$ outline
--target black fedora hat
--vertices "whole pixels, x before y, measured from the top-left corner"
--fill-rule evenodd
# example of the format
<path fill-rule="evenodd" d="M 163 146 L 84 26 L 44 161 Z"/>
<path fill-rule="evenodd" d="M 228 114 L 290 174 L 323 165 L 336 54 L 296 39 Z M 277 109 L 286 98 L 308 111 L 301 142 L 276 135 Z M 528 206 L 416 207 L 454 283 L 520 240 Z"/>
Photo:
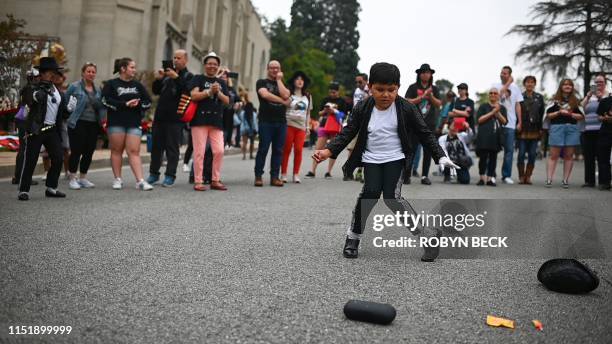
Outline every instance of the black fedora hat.
<path fill-rule="evenodd" d="M 434 74 L 435 72 L 435 70 L 431 69 L 430 65 L 426 63 L 424 64 L 422 64 L 420 68 L 416 70 L 415 69 L 415 73 L 420 74 L 428 71 L 432 73 L 430 74 Z"/>
<path fill-rule="evenodd" d="M 39 61 L 39 62 L 38 66 L 33 66 L 41 72 L 49 70 L 52 70 L 57 72 L 61 72 L 64 68 L 59 66 L 56 61 L 55 58 L 51 57 L 41 57 Z"/>
<path fill-rule="evenodd" d="M 301 77 L 303 79 L 304 83 L 304 89 L 307 89 L 311 82 L 310 78 L 303 72 L 303 71 L 299 70 L 295 72 L 294 73 L 288 81 L 288 86 L 289 84 L 291 88 L 292 86 L 293 88 L 294 82 L 298 77 Z"/>
<path fill-rule="evenodd" d="M 599 284 L 599 279 L 596 273 L 582 263 L 574 259 L 552 259 L 545 262 L 540 268 L 537 275 L 538 279 L 547 289 L 558 292 L 576 294 L 587 293 L 597 288 Z"/>

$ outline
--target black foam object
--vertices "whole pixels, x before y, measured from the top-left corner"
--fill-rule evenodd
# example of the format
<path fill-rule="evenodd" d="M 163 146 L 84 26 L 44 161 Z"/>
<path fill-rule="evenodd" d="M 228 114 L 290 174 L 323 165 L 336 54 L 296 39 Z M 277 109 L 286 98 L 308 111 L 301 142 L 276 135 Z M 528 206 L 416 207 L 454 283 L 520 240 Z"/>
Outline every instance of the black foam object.
<path fill-rule="evenodd" d="M 344 313 L 346 317 L 352 320 L 367 322 L 385 325 L 389 324 L 396 318 L 396 311 L 394 307 L 388 304 L 356 300 L 349 300 L 344 307 Z"/>
<path fill-rule="evenodd" d="M 540 268 L 537 275 L 538 279 L 547 289 L 558 292 L 576 294 L 587 293 L 596 289 L 599 285 L 599 278 L 596 273 L 592 271 L 589 267 L 574 259 L 552 259 L 545 262 Z"/>

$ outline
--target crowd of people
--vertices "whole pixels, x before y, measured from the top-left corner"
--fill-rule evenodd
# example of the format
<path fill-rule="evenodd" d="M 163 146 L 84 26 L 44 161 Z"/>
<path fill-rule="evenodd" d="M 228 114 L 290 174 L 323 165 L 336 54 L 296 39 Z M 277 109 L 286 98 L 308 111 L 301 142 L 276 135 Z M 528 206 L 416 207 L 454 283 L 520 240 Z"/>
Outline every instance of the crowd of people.
<path fill-rule="evenodd" d="M 152 107 L 152 99 L 146 87 L 136 79 L 136 61 L 127 57 L 116 60 L 114 71 L 117 77 L 104 82 L 102 87 L 96 85 L 97 65 L 89 62 L 82 65 L 81 79 L 64 88 L 65 74 L 52 57 L 44 57 L 28 76 L 28 84 L 20 91 L 20 110 L 16 120 L 20 141 L 13 183 L 19 185 L 18 199 L 28 201 L 30 186 L 37 183 L 31 178 L 43 146 L 47 162 L 46 197 L 66 197 L 57 187 L 63 165 L 66 169 L 70 190 L 87 189 L 96 187 L 87 177 L 100 131 L 105 128 L 108 135 L 113 176 L 112 189 L 123 189 L 122 164 L 125 151 L 138 189 L 149 192 L 156 183 L 168 188 L 175 184 L 184 132 L 188 131 L 187 149 L 182 160 L 182 170 L 189 174 L 195 191 L 228 190 L 221 177 L 225 150 L 240 147 L 243 160 L 254 159 L 254 186 L 264 187 L 264 167 L 269 153 L 269 184 L 280 188 L 287 182 L 301 183 L 303 147 L 310 144 L 320 153 L 339 137 L 346 138 L 346 131 L 354 130 L 354 134 L 346 144 L 349 163 L 342 168 L 343 180 L 364 182 L 364 165 L 374 162 L 389 162 L 401 155 L 406 162 L 399 173 L 396 165 L 386 172 L 370 169 L 370 174 L 398 174 L 405 185 L 411 183 L 411 177 L 418 177 L 422 185 L 431 185 L 431 161 L 446 157 L 453 162 L 432 173 L 441 176 L 444 183 L 470 184 L 473 150 L 478 160 L 478 186 L 496 186 L 498 153 L 502 153 L 501 182 L 513 185 L 514 153 L 518 149 L 516 165 L 519 184 L 531 185 L 539 150 L 547 153 L 545 186 L 552 187 L 559 158 L 563 159 L 562 188 L 568 188 L 578 146 L 584 158 L 585 172 L 584 186 L 610 191 L 610 154 L 612 142 L 612 102 L 605 74 L 598 74 L 589 92 L 581 100 L 571 79 L 563 79 L 551 100 L 535 91 L 537 80 L 531 75 L 524 78 L 521 87 L 515 83 L 510 66 L 501 68 L 500 80 L 489 87 L 486 102 L 478 106 L 469 96 L 469 86 L 462 82 L 457 87 L 457 96 L 452 90 L 442 95 L 434 83 L 435 70 L 427 63 L 415 71 L 416 79 L 402 98 L 415 109 L 427 131 L 435 135 L 438 149 L 421 145 L 419 133 L 406 133 L 396 151 L 388 149 L 390 143 L 371 133 L 397 130 L 398 124 L 386 120 L 390 115 L 373 109 L 368 123 L 355 116 L 373 94 L 372 82 L 364 72 L 356 75 L 352 97 L 341 97 L 341 86 L 336 82 L 330 83 L 327 97 L 315 105 L 309 89 L 312 80 L 301 70 L 286 78 L 278 61 L 272 60 L 267 65 L 267 76 L 254 84 L 260 107 L 255 108 L 246 89 L 233 87 L 233 79 L 238 76 L 222 65 L 221 57 L 212 52 L 203 58 L 203 74 L 194 74 L 187 70 L 188 53 L 177 49 L 170 64 L 156 72 L 151 92 L 158 97 L 153 119 L 151 157 L 148 178 L 144 176 L 140 153 L 142 115 Z M 331 178 L 339 144 L 334 144 L 323 178 Z M 325 159 L 314 158 L 303 177 L 316 179 L 318 165 Z M 188 121 L 181 104 L 186 98 L 196 107 Z M 163 178 L 160 171 L 165 159 L 166 163 Z"/>

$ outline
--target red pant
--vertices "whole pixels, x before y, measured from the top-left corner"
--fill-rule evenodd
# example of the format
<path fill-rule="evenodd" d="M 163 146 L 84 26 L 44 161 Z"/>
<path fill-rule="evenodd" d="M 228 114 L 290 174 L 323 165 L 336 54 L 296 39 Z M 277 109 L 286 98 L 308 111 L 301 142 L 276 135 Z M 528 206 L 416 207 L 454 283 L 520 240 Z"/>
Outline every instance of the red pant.
<path fill-rule="evenodd" d="M 224 154 L 223 130 L 212 126 L 192 126 L 191 131 L 193 144 L 194 160 L 193 162 L 195 183 L 202 183 L 203 164 L 207 141 L 209 138 L 213 155 L 212 176 L 212 181 L 220 181 L 220 177 Z"/>
<path fill-rule="evenodd" d="M 287 130 L 286 139 L 283 154 L 283 158 L 281 168 L 281 174 L 286 175 L 288 167 L 288 162 L 292 147 L 294 148 L 294 153 L 293 174 L 299 174 L 301 165 L 303 148 L 306 134 L 305 130 L 296 128 L 288 125 Z"/>

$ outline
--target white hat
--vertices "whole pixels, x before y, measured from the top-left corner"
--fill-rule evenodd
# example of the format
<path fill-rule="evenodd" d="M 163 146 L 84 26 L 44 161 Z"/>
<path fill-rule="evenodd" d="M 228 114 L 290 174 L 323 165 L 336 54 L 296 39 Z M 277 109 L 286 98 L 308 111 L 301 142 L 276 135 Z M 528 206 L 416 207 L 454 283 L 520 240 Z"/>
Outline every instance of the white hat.
<path fill-rule="evenodd" d="M 208 59 L 211 58 L 215 58 L 218 62 L 219 66 L 221 64 L 221 60 L 219 56 L 214 52 L 209 52 L 203 59 L 203 64 L 205 64 Z"/>

